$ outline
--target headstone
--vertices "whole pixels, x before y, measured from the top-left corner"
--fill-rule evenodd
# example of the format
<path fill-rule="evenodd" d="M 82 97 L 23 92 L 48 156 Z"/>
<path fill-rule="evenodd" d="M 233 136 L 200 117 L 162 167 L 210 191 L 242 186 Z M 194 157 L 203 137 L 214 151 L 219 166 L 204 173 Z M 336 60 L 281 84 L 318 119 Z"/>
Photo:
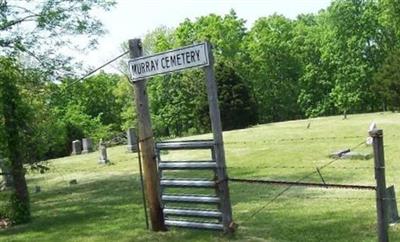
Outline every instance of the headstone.
<path fill-rule="evenodd" d="M 350 151 L 350 149 L 345 149 L 337 151 L 331 153 L 329 156 L 331 158 L 352 159 L 367 160 L 373 157 L 371 153 L 360 152 Z"/>
<path fill-rule="evenodd" d="M 342 159 L 349 159 L 366 160 L 371 159 L 373 157 L 372 153 L 366 152 L 356 152 L 352 151 L 347 153 L 346 153 L 341 156 Z"/>
<path fill-rule="evenodd" d="M 82 140 L 82 144 L 83 148 L 82 153 L 84 154 L 88 153 L 93 152 L 93 144 L 91 139 L 89 138 L 83 138 Z"/>
<path fill-rule="evenodd" d="M 35 186 L 35 193 L 37 193 L 41 192 L 41 187 L 39 186 Z"/>
<path fill-rule="evenodd" d="M 373 138 L 371 137 L 367 137 L 366 140 L 366 145 L 372 145 L 373 141 Z"/>
<path fill-rule="evenodd" d="M 82 150 L 81 143 L 82 142 L 78 140 L 74 140 L 72 143 L 72 155 L 77 155 L 81 154 Z"/>
<path fill-rule="evenodd" d="M 370 132 L 375 129 L 377 129 L 377 126 L 375 122 L 372 122 L 369 127 L 368 132 Z M 372 145 L 373 141 L 373 138 L 369 136 L 366 138 L 366 145 Z"/>
<path fill-rule="evenodd" d="M 375 122 L 372 122 L 369 127 L 369 130 L 367 131 L 371 131 L 377 129 L 377 126 Z"/>
<path fill-rule="evenodd" d="M 5 163 L 5 159 L 1 158 L 0 159 L 0 168 L 2 175 L 4 183 L 4 188 L 8 188 L 13 186 L 13 179 L 9 169 Z"/>
<path fill-rule="evenodd" d="M 350 149 L 342 149 L 331 153 L 329 156 L 331 158 L 339 158 L 343 156 L 343 154 L 350 152 Z"/>
<path fill-rule="evenodd" d="M 106 144 L 101 140 L 103 139 L 100 139 L 99 146 L 99 150 L 100 154 L 99 163 L 101 164 L 105 164 L 109 163 L 109 161 L 107 155 L 107 149 Z"/>
<path fill-rule="evenodd" d="M 135 133 L 135 129 L 133 128 L 129 128 L 127 131 L 127 139 L 128 143 L 127 148 L 129 152 L 137 152 L 137 137 Z"/>

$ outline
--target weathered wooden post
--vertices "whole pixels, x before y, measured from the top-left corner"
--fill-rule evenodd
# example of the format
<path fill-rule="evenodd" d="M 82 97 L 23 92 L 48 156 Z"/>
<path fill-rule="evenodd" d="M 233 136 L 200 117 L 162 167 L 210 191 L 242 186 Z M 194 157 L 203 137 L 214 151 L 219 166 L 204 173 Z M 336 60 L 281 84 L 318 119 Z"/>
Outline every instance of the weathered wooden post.
<path fill-rule="evenodd" d="M 229 233 L 233 232 L 232 212 L 231 207 L 227 173 L 226 168 L 225 155 L 223 139 L 222 128 L 218 103 L 217 85 L 215 80 L 214 69 L 214 59 L 212 54 L 210 42 L 206 44 L 208 52 L 209 66 L 204 67 L 206 78 L 207 90 L 209 106 L 209 109 L 211 124 L 215 146 L 214 150 L 215 154 L 215 158 L 218 165 L 217 169 L 217 173 L 219 178 L 218 185 L 219 194 L 221 198 L 221 210 L 223 215 L 222 220 L 224 228 L 224 232 Z"/>
<path fill-rule="evenodd" d="M 388 242 L 388 214 L 387 197 L 386 190 L 385 167 L 384 153 L 383 142 L 383 131 L 380 129 L 374 129 L 369 131 L 370 136 L 373 138 L 374 164 L 375 169 L 376 189 L 376 198 L 377 220 L 378 240 L 381 242 Z"/>
<path fill-rule="evenodd" d="M 149 209 L 150 213 L 150 219 L 153 231 L 165 231 L 166 229 L 161 205 L 159 197 L 159 180 L 157 168 L 154 139 L 153 134 L 149 109 L 148 98 L 146 87 L 147 79 L 142 79 L 134 82 L 134 91 L 138 122 L 139 138 L 139 144 L 143 162 L 145 183 Z M 140 39 L 131 39 L 129 42 L 130 58 L 137 58 L 142 56 L 143 54 L 142 44 Z"/>

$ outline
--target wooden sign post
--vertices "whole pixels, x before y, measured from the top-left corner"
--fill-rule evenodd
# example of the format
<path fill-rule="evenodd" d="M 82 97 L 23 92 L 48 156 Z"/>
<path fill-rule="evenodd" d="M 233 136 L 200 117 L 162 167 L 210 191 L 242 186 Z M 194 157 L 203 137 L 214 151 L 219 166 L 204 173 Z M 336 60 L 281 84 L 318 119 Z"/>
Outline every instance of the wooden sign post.
<path fill-rule="evenodd" d="M 143 163 L 145 184 L 149 210 L 150 212 L 150 219 L 153 231 L 166 231 L 159 195 L 159 179 L 157 170 L 157 166 L 153 133 L 151 123 L 148 100 L 148 97 L 146 89 L 146 79 L 141 79 L 143 80 L 134 83 L 135 100 L 137 113 L 139 134 L 139 142 Z M 142 44 L 140 39 L 133 39 L 129 41 L 130 58 L 137 58 L 143 56 Z"/>
<path fill-rule="evenodd" d="M 204 67 L 206 78 L 207 90 L 212 131 L 215 144 L 215 158 L 218 165 L 217 169 L 217 173 L 219 178 L 218 185 L 219 194 L 221 201 L 222 223 L 224 227 L 224 231 L 227 233 L 233 232 L 234 228 L 232 218 L 232 214 L 227 174 L 223 139 L 222 128 L 218 103 L 217 85 L 215 80 L 214 67 L 213 68 L 214 61 L 211 49 L 210 44 L 206 43 L 208 55 L 209 65 Z"/>
<path fill-rule="evenodd" d="M 134 39 L 129 41 L 130 55 L 129 68 L 135 89 L 135 99 L 137 110 L 139 125 L 139 132 L 140 146 L 142 153 L 144 168 L 144 175 L 146 183 L 146 191 L 148 195 L 148 201 L 150 212 L 150 217 L 153 230 L 157 231 L 166 229 L 159 195 L 160 187 L 159 175 L 157 171 L 156 155 L 154 149 L 154 142 L 146 90 L 146 78 L 157 75 L 169 73 L 195 67 L 203 67 L 205 72 L 211 124 L 213 135 L 214 151 L 216 166 L 216 172 L 218 179 L 215 183 L 217 188 L 220 202 L 221 220 L 224 232 L 229 233 L 233 232 L 232 214 L 226 168 L 222 129 L 216 84 L 213 64 L 214 62 L 211 48 L 209 43 L 201 43 L 149 56 L 142 56 L 142 49 L 140 39 Z"/>

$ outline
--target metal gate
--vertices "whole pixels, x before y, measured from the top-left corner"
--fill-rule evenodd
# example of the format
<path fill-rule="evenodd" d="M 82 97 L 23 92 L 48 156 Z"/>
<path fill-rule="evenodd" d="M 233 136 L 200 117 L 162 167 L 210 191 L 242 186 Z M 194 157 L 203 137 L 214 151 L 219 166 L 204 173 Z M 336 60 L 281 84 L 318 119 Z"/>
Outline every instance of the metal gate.
<path fill-rule="evenodd" d="M 193 140 L 189 141 L 163 142 L 156 144 L 156 150 L 160 180 L 160 197 L 166 226 L 170 226 L 192 228 L 204 229 L 223 230 L 224 228 L 222 221 L 223 215 L 221 208 L 221 202 L 224 198 L 222 193 L 219 192 L 218 185 L 218 181 L 226 178 L 218 177 L 218 172 L 219 166 L 215 158 L 215 142 L 212 140 Z M 166 160 L 161 157 L 164 150 L 210 150 L 210 157 L 199 160 Z M 206 174 L 210 174 L 213 178 L 198 177 Z M 189 178 L 176 177 L 183 174 Z M 170 190 L 175 190 L 175 192 L 170 192 Z"/>

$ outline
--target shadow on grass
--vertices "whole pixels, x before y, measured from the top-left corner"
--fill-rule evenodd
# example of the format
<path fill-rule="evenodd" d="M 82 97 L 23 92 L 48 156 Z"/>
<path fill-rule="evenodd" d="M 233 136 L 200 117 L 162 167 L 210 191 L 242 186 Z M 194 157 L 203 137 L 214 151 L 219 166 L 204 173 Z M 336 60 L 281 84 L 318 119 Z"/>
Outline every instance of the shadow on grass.
<path fill-rule="evenodd" d="M 136 227 L 145 228 L 144 218 L 141 201 L 140 183 L 131 176 L 114 176 L 85 183 L 62 187 L 58 186 L 54 189 L 31 195 L 33 218 L 31 224 L 16 226 L 6 230 L 0 231 L 0 235 L 5 236 L 9 236 L 8 240 L 19 239 L 14 237 L 25 233 L 29 234 L 31 240 L 36 238 L 40 241 L 40 234 L 46 233 L 45 240 L 50 241 L 54 241 L 61 238 L 70 238 L 88 236 L 92 233 L 109 233 L 111 237 L 117 233 L 123 233 L 124 229 L 116 229 L 120 228 Z"/>

